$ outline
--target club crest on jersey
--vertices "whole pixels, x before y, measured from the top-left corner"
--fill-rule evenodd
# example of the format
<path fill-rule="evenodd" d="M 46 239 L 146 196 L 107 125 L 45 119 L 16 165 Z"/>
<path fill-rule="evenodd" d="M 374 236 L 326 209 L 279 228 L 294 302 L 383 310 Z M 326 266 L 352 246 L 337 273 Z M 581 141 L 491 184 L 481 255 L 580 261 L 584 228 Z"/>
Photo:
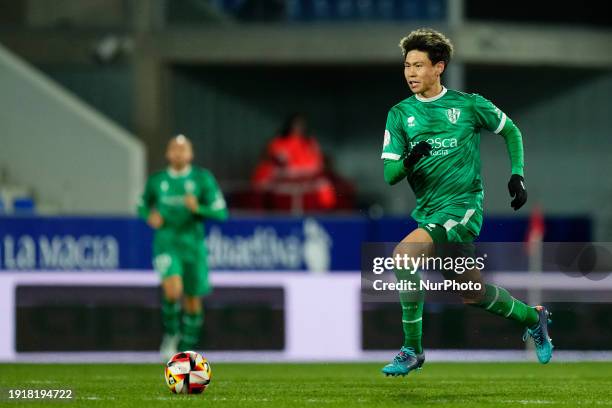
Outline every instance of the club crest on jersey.
<path fill-rule="evenodd" d="M 461 112 L 460 109 L 454 108 L 452 108 L 447 110 L 447 116 L 449 121 L 453 124 L 454 124 L 458 121 Z"/>
<path fill-rule="evenodd" d="M 414 127 L 415 125 L 415 117 L 413 116 L 411 116 L 407 118 L 407 123 L 408 127 Z"/>

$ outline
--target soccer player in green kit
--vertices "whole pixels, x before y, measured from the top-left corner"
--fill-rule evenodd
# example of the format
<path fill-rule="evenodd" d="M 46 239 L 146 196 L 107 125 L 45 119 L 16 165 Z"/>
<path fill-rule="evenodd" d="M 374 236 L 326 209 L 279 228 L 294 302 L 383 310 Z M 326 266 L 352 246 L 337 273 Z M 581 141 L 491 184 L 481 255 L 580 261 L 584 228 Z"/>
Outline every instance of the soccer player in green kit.
<path fill-rule="evenodd" d="M 443 34 L 431 29 L 420 29 L 412 32 L 400 42 L 404 60 L 404 74 L 410 90 L 415 94 L 389 109 L 383 144 L 384 175 L 386 182 L 392 185 L 406 178 L 416 195 L 416 207 L 411 214 L 419 226 L 404 238 L 393 254 L 414 256 L 435 254 L 436 244 L 442 247 L 448 243 L 471 243 L 479 234 L 483 217 L 483 188 L 480 173 L 479 139 L 481 128 L 501 135 L 505 141 L 511 163 L 511 176 L 508 185 L 514 210 L 518 210 L 526 202 L 527 196 L 523 176 L 523 149 L 521 133 L 514 123 L 490 101 L 481 96 L 447 89 L 441 83 L 441 77 L 452 56 L 453 46 Z M 534 340 L 537 357 L 541 363 L 547 363 L 552 355 L 553 346 L 548 334 L 549 312 L 542 306 L 531 307 L 511 296 L 507 290 L 491 284 L 482 284 L 482 290 L 459 293 L 465 303 L 518 322 L 525 327 L 524 341 L 528 336 Z M 400 295 L 404 343 L 396 357 L 381 370 L 386 375 L 404 375 L 422 366 L 425 360 L 421 343 L 423 302 L 421 297 L 410 296 L 405 291 Z M 481 282 L 480 271 L 476 270 L 470 272 L 475 281 Z M 398 278 L 402 275 L 396 270 Z"/>
<path fill-rule="evenodd" d="M 199 341 L 199 335 L 203 322 L 202 297 L 210 292 L 203 223 L 204 219 L 225 220 L 228 216 L 225 201 L 214 177 L 208 170 L 192 166 L 193 154 L 192 144 L 184 135 L 178 135 L 170 140 L 167 147 L 166 156 L 170 167 L 149 176 L 139 207 L 139 214 L 155 231 L 153 246 L 153 266 L 160 275 L 163 292 L 162 299 L 162 316 L 164 331 L 160 352 L 164 359 L 168 359 L 178 351 L 193 350 Z M 181 298 L 183 298 L 182 325 L 181 324 Z"/>

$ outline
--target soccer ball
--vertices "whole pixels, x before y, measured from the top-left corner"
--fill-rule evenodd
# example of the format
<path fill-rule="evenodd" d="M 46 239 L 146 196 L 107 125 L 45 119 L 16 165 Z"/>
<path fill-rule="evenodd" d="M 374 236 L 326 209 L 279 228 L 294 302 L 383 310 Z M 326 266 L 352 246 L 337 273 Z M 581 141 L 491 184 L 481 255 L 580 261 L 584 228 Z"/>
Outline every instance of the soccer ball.
<path fill-rule="evenodd" d="M 210 382 L 212 377 L 212 372 L 209 362 L 200 354 L 193 351 L 186 351 L 175 354 L 167 363 L 165 369 L 165 380 L 168 387 L 173 393 L 194 394 L 202 393 L 206 389 Z"/>

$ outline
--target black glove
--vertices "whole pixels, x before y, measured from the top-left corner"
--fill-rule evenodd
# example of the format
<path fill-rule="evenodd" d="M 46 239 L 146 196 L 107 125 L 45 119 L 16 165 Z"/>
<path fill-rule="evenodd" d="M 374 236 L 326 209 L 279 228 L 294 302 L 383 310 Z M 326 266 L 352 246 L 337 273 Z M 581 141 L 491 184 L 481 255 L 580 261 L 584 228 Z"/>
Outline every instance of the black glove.
<path fill-rule="evenodd" d="M 408 169 L 412 168 L 420 159 L 426 156 L 431 156 L 432 147 L 429 143 L 425 141 L 421 141 L 413 147 L 406 157 L 403 161 L 404 167 Z"/>
<path fill-rule="evenodd" d="M 511 203 L 511 207 L 516 211 L 524 205 L 527 200 L 527 193 L 524 182 L 524 178 L 517 174 L 512 174 L 512 175 L 508 184 L 508 188 L 510 195 L 513 199 Z"/>

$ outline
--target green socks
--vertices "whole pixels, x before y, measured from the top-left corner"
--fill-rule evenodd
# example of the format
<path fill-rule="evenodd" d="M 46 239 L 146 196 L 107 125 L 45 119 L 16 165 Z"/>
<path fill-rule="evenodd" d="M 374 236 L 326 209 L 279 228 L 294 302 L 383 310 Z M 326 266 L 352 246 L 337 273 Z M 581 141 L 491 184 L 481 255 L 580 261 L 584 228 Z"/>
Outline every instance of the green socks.
<path fill-rule="evenodd" d="M 194 313 L 184 312 L 182 322 L 183 324 L 181 336 L 181 340 L 179 344 L 179 348 L 181 351 L 192 350 L 198 345 L 201 329 L 203 322 L 203 314 L 202 310 Z"/>
<path fill-rule="evenodd" d="M 424 302 L 407 302 L 401 301 L 402 311 L 402 325 L 404 333 L 404 346 L 413 348 L 417 354 L 423 352 L 421 343 L 422 335 L 422 315 Z"/>
<path fill-rule="evenodd" d="M 168 301 L 162 294 L 162 303 L 161 307 L 163 328 L 165 334 L 173 336 L 179 334 L 180 330 L 180 319 L 181 307 L 179 301 L 173 302 Z"/>
<path fill-rule="evenodd" d="M 489 312 L 518 322 L 527 327 L 531 327 L 539 322 L 539 317 L 535 309 L 512 297 L 506 289 L 490 284 L 485 284 L 485 295 L 483 301 L 477 304 L 473 304 L 473 306 L 481 308 Z"/>
<path fill-rule="evenodd" d="M 189 313 L 185 311 L 182 314 L 182 328 L 181 325 L 181 305 L 179 301 L 175 302 L 170 302 L 162 295 L 162 319 L 164 334 L 171 336 L 180 335 L 179 351 L 192 350 L 197 346 L 199 341 L 201 328 L 203 323 L 203 313 L 201 310 L 194 313 Z"/>
<path fill-rule="evenodd" d="M 489 312 L 517 322 L 526 327 L 531 327 L 538 323 L 539 319 L 537 311 L 533 308 L 511 296 L 509 292 L 505 289 L 491 284 L 485 284 L 485 296 L 482 302 L 473 306 L 481 308 Z M 400 301 L 402 309 L 402 325 L 404 333 L 404 346 L 413 348 L 416 353 L 422 353 L 422 318 L 424 301 L 422 292 L 400 292 Z M 409 280 L 418 282 L 420 278 L 419 274 L 410 275 L 405 271 L 396 271 L 396 275 L 398 279 Z"/>
<path fill-rule="evenodd" d="M 422 319 L 424 300 L 422 291 L 402 291 L 399 293 L 402 310 L 402 326 L 404 334 L 404 346 L 413 348 L 417 354 L 423 352 L 421 340 L 422 338 Z M 414 282 L 418 286 L 421 278 L 419 273 L 411 274 L 406 270 L 395 270 L 397 281 L 401 280 Z"/>

